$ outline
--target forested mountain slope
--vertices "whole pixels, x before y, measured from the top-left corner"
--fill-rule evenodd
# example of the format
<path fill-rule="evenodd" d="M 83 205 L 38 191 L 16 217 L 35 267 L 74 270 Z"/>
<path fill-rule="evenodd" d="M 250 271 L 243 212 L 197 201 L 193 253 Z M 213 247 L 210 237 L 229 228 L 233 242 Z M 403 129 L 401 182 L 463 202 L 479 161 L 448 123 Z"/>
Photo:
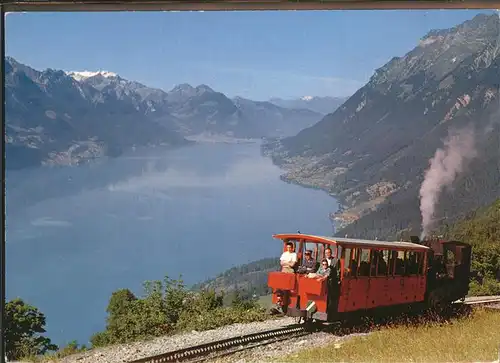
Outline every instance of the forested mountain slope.
<path fill-rule="evenodd" d="M 44 71 L 38 71 L 18 62 L 14 58 L 7 57 L 5 65 L 6 79 L 6 152 L 7 168 L 20 168 L 39 165 L 43 163 L 73 165 L 106 155 L 114 156 L 135 145 L 141 146 L 164 144 L 175 146 L 186 145 L 187 141 L 179 134 L 160 125 L 152 120 L 133 104 L 116 94 L 104 93 L 91 86 L 78 81 L 61 70 L 48 69 Z"/>
<path fill-rule="evenodd" d="M 192 86 L 188 84 L 179 84 L 169 91 L 149 87 L 138 82 L 126 79 L 112 72 L 105 71 L 89 72 L 68 72 L 50 69 L 38 71 L 7 56 L 6 62 L 6 151 L 8 168 L 24 168 L 43 164 L 76 165 L 104 156 L 116 156 L 135 146 L 168 145 L 174 147 L 188 144 L 186 136 L 205 136 L 222 135 L 227 137 L 250 138 L 285 136 L 293 135 L 321 119 L 322 114 L 306 109 L 291 109 L 280 107 L 269 102 L 258 102 L 237 97 L 233 100 L 206 85 Z"/>
<path fill-rule="evenodd" d="M 286 170 L 285 181 L 320 187 L 339 197 L 347 209 L 335 216 L 346 227 L 338 234 L 369 238 L 397 238 L 400 231 L 407 229 L 408 233 L 419 234 L 421 230 L 421 221 L 419 193 L 429 161 L 439 148 L 448 148 L 443 143 L 450 133 L 461 133 L 461 137 L 470 136 L 474 157 L 465 157 L 460 171 L 454 176 L 449 188 L 440 193 L 436 204 L 435 219 L 441 223 L 451 223 L 468 211 L 487 204 L 500 197 L 500 103 L 499 92 L 500 76 L 499 17 L 482 14 L 451 29 L 433 30 L 420 40 L 418 46 L 402 57 L 395 57 L 375 72 L 368 83 L 360 89 L 333 113 L 325 116 L 320 122 L 292 137 L 271 142 L 264 146 L 264 151 Z M 460 157 L 461 150 L 455 150 Z"/>

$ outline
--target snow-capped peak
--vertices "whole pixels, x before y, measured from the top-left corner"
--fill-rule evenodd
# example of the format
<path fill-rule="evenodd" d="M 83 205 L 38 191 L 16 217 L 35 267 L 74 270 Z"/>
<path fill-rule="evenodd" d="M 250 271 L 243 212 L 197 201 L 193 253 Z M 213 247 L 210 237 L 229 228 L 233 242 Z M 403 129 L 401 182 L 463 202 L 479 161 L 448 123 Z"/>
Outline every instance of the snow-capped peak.
<path fill-rule="evenodd" d="M 74 71 L 66 72 L 66 74 L 78 81 L 82 80 L 99 75 L 100 75 L 106 78 L 112 77 L 116 77 L 119 76 L 115 73 L 107 71 L 98 71 L 94 72 L 88 71 L 80 71 L 82 72 Z"/>
<path fill-rule="evenodd" d="M 311 101 L 313 98 L 313 96 L 304 96 L 300 98 L 302 99 L 300 100 L 307 101 Z"/>

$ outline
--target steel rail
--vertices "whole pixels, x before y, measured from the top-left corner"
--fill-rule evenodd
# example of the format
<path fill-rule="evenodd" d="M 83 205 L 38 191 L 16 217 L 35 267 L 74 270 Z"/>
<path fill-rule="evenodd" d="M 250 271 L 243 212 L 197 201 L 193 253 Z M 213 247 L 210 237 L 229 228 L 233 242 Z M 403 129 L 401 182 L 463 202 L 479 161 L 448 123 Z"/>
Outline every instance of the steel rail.
<path fill-rule="evenodd" d="M 479 300 L 467 301 L 463 302 L 463 304 L 468 305 L 484 305 L 491 304 L 500 303 L 500 298 L 494 298 L 490 299 L 484 298 L 486 299 Z"/>
<path fill-rule="evenodd" d="M 266 345 L 280 341 L 286 340 L 305 335 L 311 334 L 314 330 L 308 329 L 308 325 L 300 324 L 296 324 L 287 327 L 238 336 L 189 347 L 131 361 L 128 363 L 155 363 L 188 361 L 195 362 L 200 362 L 212 357 L 214 353 L 219 357 L 228 355 L 260 346 Z M 484 297 L 484 299 L 463 302 L 457 301 L 453 304 L 476 305 L 481 305 L 496 304 L 500 303 L 500 298 L 495 297 L 491 298 Z"/>
<path fill-rule="evenodd" d="M 243 350 L 253 348 L 257 346 L 270 344 L 282 340 L 290 339 L 296 337 L 313 333 L 302 324 L 301 325 L 294 325 L 282 328 L 276 329 L 234 337 L 185 348 L 131 361 L 128 363 L 152 363 L 177 362 L 189 360 L 193 361 L 198 357 L 197 361 L 204 360 L 199 358 L 215 353 L 224 352 L 223 355 L 231 354 Z"/>

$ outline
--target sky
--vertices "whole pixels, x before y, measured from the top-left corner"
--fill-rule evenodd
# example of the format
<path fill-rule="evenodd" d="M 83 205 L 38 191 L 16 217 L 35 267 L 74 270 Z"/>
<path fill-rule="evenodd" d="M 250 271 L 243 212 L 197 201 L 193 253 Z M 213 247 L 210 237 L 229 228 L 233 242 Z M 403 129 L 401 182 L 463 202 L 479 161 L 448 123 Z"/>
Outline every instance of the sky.
<path fill-rule="evenodd" d="M 169 90 L 177 84 L 186 83 L 193 85 L 206 84 L 230 97 L 239 96 L 257 100 L 267 100 L 272 97 L 295 98 L 307 95 L 318 96 L 349 96 L 366 83 L 374 71 L 395 56 L 402 56 L 418 44 L 418 40 L 430 30 L 452 27 L 481 13 L 492 13 L 486 10 L 359 11 L 279 11 L 227 12 L 121 12 L 97 13 L 9 13 L 6 22 L 6 52 L 20 62 L 39 70 L 50 68 L 71 71 L 87 71 L 106 70 L 114 72 L 127 79 L 138 81 L 148 86 Z"/>

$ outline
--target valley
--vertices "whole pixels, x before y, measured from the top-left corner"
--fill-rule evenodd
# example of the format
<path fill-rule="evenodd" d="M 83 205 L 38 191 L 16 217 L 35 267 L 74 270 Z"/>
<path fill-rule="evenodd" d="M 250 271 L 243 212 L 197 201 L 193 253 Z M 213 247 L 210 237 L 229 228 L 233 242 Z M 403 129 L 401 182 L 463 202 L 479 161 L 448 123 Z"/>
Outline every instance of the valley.
<path fill-rule="evenodd" d="M 282 245 L 271 238 L 274 233 L 295 232 L 384 240 L 408 240 L 410 235 L 438 234 L 472 243 L 474 250 L 470 294 L 500 294 L 500 275 L 498 233 L 500 190 L 500 22 L 497 15 L 480 14 L 455 26 L 424 32 L 414 47 L 385 61 L 356 92 L 345 91 L 343 96 L 324 96 L 327 90 L 359 82 L 319 74 L 346 72 L 334 70 L 324 46 L 310 58 L 312 68 L 326 58 L 329 64 L 316 74 L 297 64 L 295 72 L 280 71 L 295 60 L 282 58 L 274 75 L 281 80 L 280 92 L 293 96 L 271 97 L 262 90 L 274 82 L 269 71 L 260 77 L 262 99 L 236 96 L 234 83 L 248 96 L 238 73 L 256 74 L 265 67 L 257 61 L 254 68 L 209 67 L 209 60 L 193 61 L 189 72 L 227 73 L 226 89 L 204 81 L 184 83 L 171 83 L 162 90 L 108 71 L 37 70 L 13 57 L 6 58 L 6 136 L 8 242 L 7 297 L 21 296 L 47 313 L 47 333 L 60 346 L 70 338 L 100 346 L 153 336 L 219 327 L 227 323 L 266 319 L 256 300 L 268 301 L 267 273 L 276 270 Z M 186 296 L 204 289 L 199 305 L 211 307 L 203 311 L 195 300 L 186 310 L 181 302 L 174 319 L 163 306 L 155 289 L 145 283 L 180 276 L 190 289 Z M 113 321 L 106 307 L 118 293 L 137 310 Z M 318 85 L 318 95 L 300 87 L 291 93 L 287 88 L 291 78 L 299 85 Z M 184 61 L 199 57 L 211 59 L 199 43 Z M 153 75 L 183 73 L 183 63 L 177 72 L 165 66 Z M 339 59 L 348 58 L 345 69 L 351 68 L 351 53 L 340 53 Z M 244 315 L 245 301 L 254 305 Z M 238 56 L 237 52 L 226 52 L 223 57 Z M 276 43 L 268 51 L 278 55 Z M 138 295 L 144 282 L 145 297 Z M 264 56 L 266 66 L 273 62 Z M 219 299 L 215 293 L 228 293 Z"/>
<path fill-rule="evenodd" d="M 500 196 L 500 102 L 498 86 L 500 79 L 500 54 L 498 44 L 499 25 L 498 16 L 481 14 L 451 29 L 433 30 L 423 37 L 415 48 L 403 56 L 395 57 L 376 71 L 367 84 L 359 90 L 335 111 L 314 125 L 301 131 L 295 136 L 269 140 L 262 151 L 285 171 L 282 180 L 310 187 L 321 188 L 338 198 L 344 207 L 331 217 L 339 223 L 339 234 L 366 238 L 395 239 L 421 232 L 421 214 L 419 208 L 419 191 L 430 160 L 438 149 L 448 153 L 445 142 L 459 132 L 472 134 L 475 157 L 452 179 L 453 187 L 440 194 L 435 215 L 436 227 L 456 220 L 471 210 L 489 204 Z M 460 154 L 460 149 L 451 151 Z"/>

